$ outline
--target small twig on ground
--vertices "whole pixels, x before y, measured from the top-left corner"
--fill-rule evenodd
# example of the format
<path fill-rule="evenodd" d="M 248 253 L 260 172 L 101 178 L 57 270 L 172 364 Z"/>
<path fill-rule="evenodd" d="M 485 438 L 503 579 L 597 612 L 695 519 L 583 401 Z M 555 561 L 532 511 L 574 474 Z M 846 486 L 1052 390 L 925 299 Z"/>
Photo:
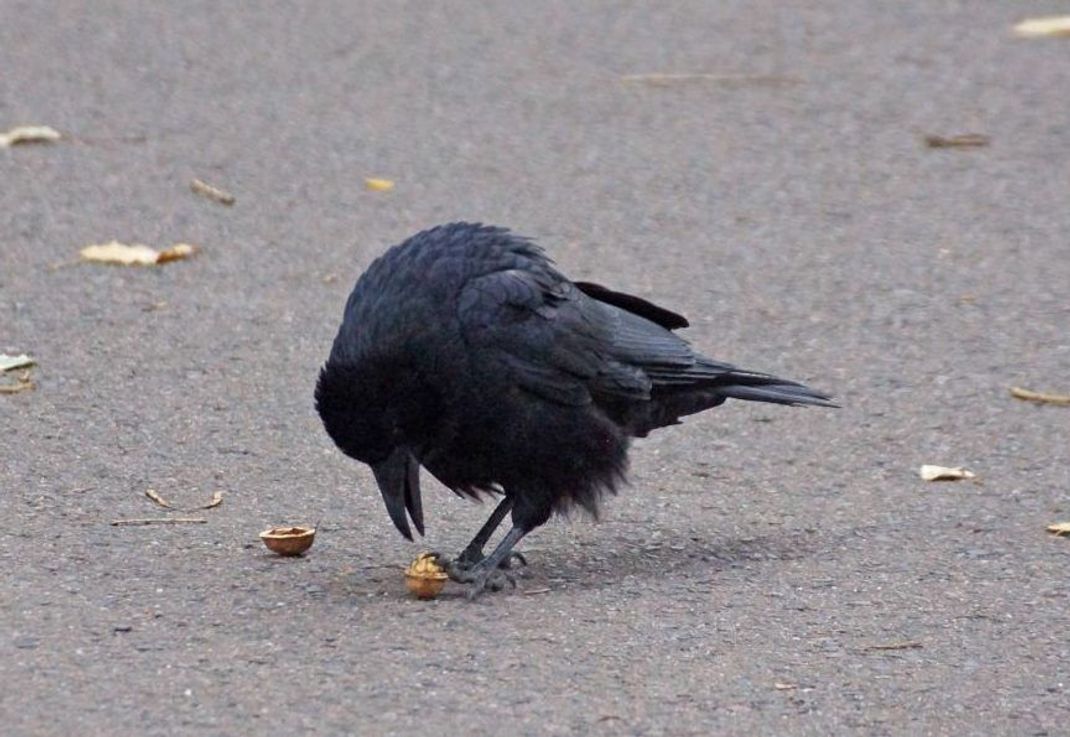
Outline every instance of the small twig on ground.
<path fill-rule="evenodd" d="M 228 206 L 233 205 L 236 200 L 234 195 L 222 189 L 209 184 L 199 179 L 195 178 L 190 182 L 190 188 L 194 193 L 221 204 Z"/>
<path fill-rule="evenodd" d="M 1016 398 L 1037 403 L 1058 405 L 1063 406 L 1070 406 L 1070 395 L 1053 394 L 1037 392 L 1018 387 L 1012 387 L 1010 390 L 1011 395 Z"/>
<path fill-rule="evenodd" d="M 699 82 L 706 82 L 730 87 L 759 86 L 782 87 L 798 85 L 804 82 L 801 78 L 783 75 L 695 73 L 649 73 L 624 75 L 620 80 L 626 83 L 640 83 L 655 86 L 665 86 L 676 83 Z"/>
<path fill-rule="evenodd" d="M 145 496 L 157 504 L 165 508 L 173 508 L 172 504 L 163 498 L 153 489 L 150 488 L 145 491 Z"/>
<path fill-rule="evenodd" d="M 145 518 L 123 519 L 113 520 L 110 524 L 113 526 L 138 526 L 158 524 L 206 524 L 208 520 L 204 518 L 174 517 L 169 517 L 165 518 Z"/>
<path fill-rule="evenodd" d="M 888 651 L 912 649 L 921 649 L 924 645 L 918 641 L 905 641 L 895 643 L 867 645 L 862 649 L 868 651 Z"/>
<path fill-rule="evenodd" d="M 947 137 L 938 135 L 928 135 L 924 136 L 924 140 L 927 146 L 931 148 L 972 148 L 988 146 L 991 141 L 990 137 L 984 134 L 970 133 L 964 133 Z"/>

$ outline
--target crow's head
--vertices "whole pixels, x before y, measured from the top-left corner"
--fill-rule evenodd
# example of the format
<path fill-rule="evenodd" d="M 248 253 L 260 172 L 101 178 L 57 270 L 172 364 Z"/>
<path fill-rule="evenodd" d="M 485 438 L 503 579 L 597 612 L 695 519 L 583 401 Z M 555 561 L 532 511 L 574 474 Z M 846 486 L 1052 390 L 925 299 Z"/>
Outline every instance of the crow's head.
<path fill-rule="evenodd" d="M 392 370 L 328 361 L 320 373 L 315 392 L 316 408 L 330 437 L 345 454 L 369 465 L 372 469 L 389 514 L 397 529 L 408 539 L 412 539 L 405 510 L 420 534 L 424 534 L 419 483 L 419 463 L 413 453 L 426 439 L 430 422 L 437 412 L 433 395 L 422 387 L 414 374 L 402 367 Z"/>

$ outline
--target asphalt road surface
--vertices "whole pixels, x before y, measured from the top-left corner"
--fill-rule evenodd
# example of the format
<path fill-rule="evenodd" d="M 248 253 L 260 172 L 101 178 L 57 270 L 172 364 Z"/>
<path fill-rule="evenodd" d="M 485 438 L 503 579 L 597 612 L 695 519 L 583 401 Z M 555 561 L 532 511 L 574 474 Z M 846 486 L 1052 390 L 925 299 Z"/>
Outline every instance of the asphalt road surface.
<path fill-rule="evenodd" d="M 1070 41 L 1013 38 L 1014 22 L 1055 8 L 1051 3 L 911 2 L 477 3 L 50 3 L 3 0 L 0 6 L 0 130 L 26 123 L 52 125 L 66 140 L 0 150 L 0 352 L 33 354 L 35 391 L 0 395 L 0 721 L 4 735 L 968 735 L 1066 735 L 1070 729 L 1070 541 L 1045 533 L 1046 524 L 1070 518 L 1070 409 L 1016 401 L 1009 386 L 1070 393 L 1070 126 L 1066 120 Z M 518 589 L 469 603 L 457 588 L 426 604 L 407 596 L 400 570 L 420 549 L 458 550 L 489 512 L 424 479 L 428 538 L 409 545 L 392 529 L 369 473 L 333 448 L 313 411 L 311 392 L 355 277 L 380 251 L 422 228 L 460 218 L 501 224 L 539 239 L 567 273 L 637 293 L 691 316 L 690 340 L 713 357 L 804 381 L 838 395 L 842 411 L 730 404 L 635 444 L 630 488 L 607 504 L 603 520 L 556 520 L 523 543 L 531 567 Z M 150 269 L 73 264 L 81 247 L 114 239 L 163 247 L 182 241 L 202 248 L 193 259 Z M 316 544 L 304 559 L 277 559 L 261 547 L 256 533 L 273 524 L 319 524 Z M 965 465 L 977 480 L 937 484 L 918 479 L 920 464 Z M 988 147 L 929 149 L 924 135 L 987 134 Z M 204 525 L 113 527 L 112 519 L 203 515 Z M 183 508 L 224 492 L 222 506 L 188 513 L 160 509 L 143 495 L 149 487 Z M 189 191 L 194 176 L 233 192 L 230 208 Z M 392 191 L 367 191 L 366 176 L 395 180 Z"/>

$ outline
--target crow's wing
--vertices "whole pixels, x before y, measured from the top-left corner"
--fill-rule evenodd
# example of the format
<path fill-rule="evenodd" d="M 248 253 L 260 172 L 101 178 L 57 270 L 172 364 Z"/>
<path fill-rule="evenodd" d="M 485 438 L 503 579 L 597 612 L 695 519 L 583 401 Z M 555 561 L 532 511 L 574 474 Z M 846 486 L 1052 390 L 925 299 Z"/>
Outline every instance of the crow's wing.
<path fill-rule="evenodd" d="M 521 387 L 554 402 L 576 406 L 592 403 L 593 396 L 607 395 L 636 399 L 649 399 L 652 382 L 641 370 L 614 357 L 612 317 L 601 304 L 592 300 L 550 267 L 533 269 L 511 269 L 494 272 L 471 280 L 460 294 L 458 313 L 464 338 L 473 348 L 495 359 L 508 370 Z"/>
<path fill-rule="evenodd" d="M 643 300 L 593 285 L 576 286 L 548 266 L 539 268 L 501 270 L 471 280 L 462 292 L 459 303 L 459 316 L 465 341 L 504 364 L 519 385 L 547 399 L 568 405 L 583 405 L 599 399 L 654 400 L 651 418 L 637 422 L 636 428 L 661 426 L 679 416 L 702 410 L 731 398 L 787 404 L 818 404 L 835 407 L 826 395 L 799 384 L 763 373 L 747 371 L 708 358 L 694 351 L 688 343 L 649 318 L 677 325 L 683 318 Z M 610 295 L 611 303 L 592 298 L 591 294 Z"/>
<path fill-rule="evenodd" d="M 600 302 L 617 307 L 625 311 L 642 317 L 664 328 L 671 330 L 689 327 L 689 322 L 685 317 L 636 296 L 612 290 L 602 285 L 595 283 L 578 281 L 573 284 L 585 294 Z"/>
<path fill-rule="evenodd" d="M 509 368 L 521 386 L 544 397 L 564 404 L 583 405 L 600 396 L 647 400 L 653 387 L 704 384 L 738 373 L 731 365 L 714 362 L 695 353 L 688 344 L 662 326 L 686 324 L 683 317 L 638 298 L 589 284 L 574 285 L 549 267 L 541 269 L 511 269 L 494 272 L 469 281 L 459 301 L 459 314 L 465 339 L 472 345 L 491 353 Z"/>

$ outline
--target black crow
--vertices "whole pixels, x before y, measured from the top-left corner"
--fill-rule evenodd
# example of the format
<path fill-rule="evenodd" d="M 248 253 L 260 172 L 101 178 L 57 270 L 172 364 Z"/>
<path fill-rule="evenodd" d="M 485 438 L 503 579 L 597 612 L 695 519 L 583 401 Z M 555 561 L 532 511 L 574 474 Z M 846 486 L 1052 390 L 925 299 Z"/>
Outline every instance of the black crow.
<path fill-rule="evenodd" d="M 412 540 L 409 519 L 422 535 L 424 524 L 419 484 L 420 465 L 459 496 L 502 495 L 502 499 L 485 525 L 455 560 L 442 559 L 452 579 L 471 584 L 470 594 L 501 587 L 519 540 L 557 513 L 577 505 L 595 514 L 602 495 L 614 491 L 626 473 L 628 441 L 731 398 L 784 404 L 833 406 L 829 396 L 793 382 L 708 359 L 670 331 L 689 326 L 685 318 L 645 300 L 592 283 L 569 281 L 535 243 L 504 228 L 455 222 L 418 233 L 375 260 L 357 282 L 346 303 L 342 324 L 315 388 L 316 407 L 331 438 L 344 453 L 371 466 L 390 517 L 401 534 Z M 512 528 L 488 557 L 482 551 L 496 528 L 511 511 Z"/>

